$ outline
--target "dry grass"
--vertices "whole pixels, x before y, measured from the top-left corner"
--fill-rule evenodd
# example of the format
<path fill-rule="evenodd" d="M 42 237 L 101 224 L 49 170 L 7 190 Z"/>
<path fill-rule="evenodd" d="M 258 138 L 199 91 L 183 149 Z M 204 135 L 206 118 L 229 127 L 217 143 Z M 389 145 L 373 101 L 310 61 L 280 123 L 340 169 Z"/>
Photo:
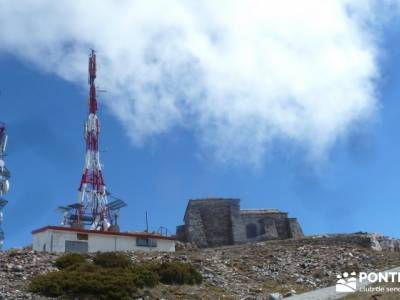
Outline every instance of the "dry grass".
<path fill-rule="evenodd" d="M 280 293 L 284 295 L 291 291 L 291 290 L 295 290 L 298 294 L 306 292 L 311 290 L 311 288 L 307 288 L 306 286 L 299 284 L 295 283 L 295 279 L 289 278 L 283 282 L 275 280 L 270 279 L 264 281 L 263 288 L 266 292 L 267 293 L 272 293 L 276 292 Z"/>

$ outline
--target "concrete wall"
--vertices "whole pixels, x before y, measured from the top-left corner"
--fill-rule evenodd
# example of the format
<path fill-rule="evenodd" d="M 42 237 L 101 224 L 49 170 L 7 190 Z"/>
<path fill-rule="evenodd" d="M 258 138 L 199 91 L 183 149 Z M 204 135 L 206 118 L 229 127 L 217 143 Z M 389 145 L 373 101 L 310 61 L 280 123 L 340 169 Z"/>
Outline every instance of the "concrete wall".
<path fill-rule="evenodd" d="M 62 253 L 65 252 L 65 241 L 73 241 L 88 242 L 88 252 L 95 252 L 99 251 L 103 252 L 112 251 L 156 251 L 175 252 L 175 240 L 159 239 L 152 237 L 149 238 L 157 241 L 157 247 L 136 246 L 136 237 L 104 234 L 98 233 L 88 233 L 88 240 L 79 240 L 78 237 L 77 232 L 53 230 L 47 230 L 33 234 L 33 250 L 39 251 L 56 252 Z"/>
<path fill-rule="evenodd" d="M 76 232 L 65 232 L 55 231 L 51 230 L 53 231 L 48 231 L 48 238 L 49 238 L 46 243 L 49 245 L 47 252 L 65 252 L 65 242 L 66 240 L 73 241 L 78 241 Z"/>
<path fill-rule="evenodd" d="M 33 236 L 33 242 L 32 244 L 33 250 L 38 251 L 50 252 L 50 240 L 51 242 L 50 233 L 47 231 L 43 232 L 41 232 L 34 235 Z"/>

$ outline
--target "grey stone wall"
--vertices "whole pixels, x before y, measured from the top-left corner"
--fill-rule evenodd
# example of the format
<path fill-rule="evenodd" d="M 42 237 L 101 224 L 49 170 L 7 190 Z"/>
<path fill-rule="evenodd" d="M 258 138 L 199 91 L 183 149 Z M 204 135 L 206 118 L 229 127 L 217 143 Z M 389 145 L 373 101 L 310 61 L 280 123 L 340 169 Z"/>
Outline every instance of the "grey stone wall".
<path fill-rule="evenodd" d="M 298 218 L 288 218 L 289 227 L 290 231 L 290 238 L 298 239 L 304 237 L 304 235 L 301 227 L 297 219 Z"/>
<path fill-rule="evenodd" d="M 177 232 L 177 238 L 182 237 L 183 241 L 192 242 L 201 247 L 234 244 L 233 231 L 234 225 L 233 227 L 231 216 L 233 211 L 239 207 L 239 199 L 205 199 L 203 200 L 190 200 L 185 213 L 185 226 L 179 226 Z M 185 231 L 185 235 L 181 233 Z"/>
<path fill-rule="evenodd" d="M 287 214 L 288 213 L 276 211 L 262 210 L 244 210 L 240 213 L 242 224 L 246 227 L 250 224 L 256 224 L 258 233 L 258 236 L 268 236 L 270 235 L 276 238 L 282 239 L 291 238 L 290 231 Z M 246 234 L 246 239 L 250 238 Z"/>
<path fill-rule="evenodd" d="M 276 229 L 278 234 L 278 238 L 281 239 L 286 239 L 291 237 L 290 235 L 290 231 L 288 221 L 287 213 L 271 213 L 266 216 L 274 220 L 275 221 Z"/>
<path fill-rule="evenodd" d="M 206 236 L 200 211 L 196 209 L 190 209 L 185 216 L 186 235 L 187 241 L 195 244 L 199 247 L 207 247 L 208 245 Z"/>
<path fill-rule="evenodd" d="M 208 247 L 209 246 L 226 245 L 233 244 L 233 235 L 231 217 L 231 203 L 228 201 L 216 201 L 208 203 L 208 205 L 201 206 L 197 208 L 200 213 L 205 231 L 206 238 Z"/>
<path fill-rule="evenodd" d="M 177 240 L 181 241 L 185 241 L 187 240 L 186 227 L 185 225 L 180 225 L 176 227 L 176 236 Z"/>
<path fill-rule="evenodd" d="M 267 218 L 264 218 L 265 238 L 268 239 L 278 239 L 279 237 L 275 222 L 276 221 L 272 218 Z"/>
<path fill-rule="evenodd" d="M 240 210 L 240 205 L 239 200 L 236 200 L 231 206 L 231 219 L 233 234 L 233 242 L 234 244 L 241 243 L 245 243 L 246 241 L 246 237 L 245 226 L 241 217 Z"/>
<path fill-rule="evenodd" d="M 272 209 L 246 210 L 240 210 L 240 199 L 223 199 L 206 199 L 190 200 L 187 207 L 184 218 L 185 224 L 177 227 L 177 239 L 184 242 L 193 242 L 199 247 L 208 247 L 224 245 L 228 245 L 272 239 L 278 239 L 299 238 L 303 236 L 299 222 L 294 218 L 288 218 L 287 213 Z"/>

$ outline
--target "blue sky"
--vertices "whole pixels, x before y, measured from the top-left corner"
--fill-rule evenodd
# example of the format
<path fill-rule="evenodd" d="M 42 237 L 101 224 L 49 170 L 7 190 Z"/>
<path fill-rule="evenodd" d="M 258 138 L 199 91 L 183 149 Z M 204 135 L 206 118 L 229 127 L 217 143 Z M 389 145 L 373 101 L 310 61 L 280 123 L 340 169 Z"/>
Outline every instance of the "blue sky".
<path fill-rule="evenodd" d="M 102 127 L 100 146 L 106 184 L 111 192 L 129 203 L 121 212 L 120 224 L 123 230 L 142 230 L 145 226 L 145 210 L 149 213 L 150 227 L 155 230 L 164 225 L 173 231 L 181 223 L 188 199 L 206 197 L 239 197 L 243 208 L 276 208 L 289 212 L 290 216 L 298 218 L 306 234 L 364 231 L 379 232 L 392 236 L 400 237 L 398 217 L 400 193 L 400 140 L 397 135 L 400 124 L 400 105 L 398 100 L 400 75 L 399 24 L 398 19 L 394 19 L 380 28 L 379 41 L 375 46 L 380 50 L 374 61 L 379 72 L 372 76 L 376 101 L 373 117 L 355 119 L 351 124 L 344 122 L 347 131 L 336 134 L 320 159 L 310 156 L 307 145 L 297 141 L 308 137 L 293 135 L 288 139 L 275 136 L 267 151 L 257 143 L 243 150 L 242 145 L 236 146 L 235 140 L 242 140 L 242 135 L 254 132 L 252 128 L 237 132 L 234 141 L 230 131 L 201 135 L 205 127 L 190 125 L 190 118 L 183 118 L 169 125 L 168 111 L 149 119 L 152 123 L 162 118 L 160 130 L 131 123 L 118 113 L 122 97 L 146 98 L 148 94 L 130 93 L 123 87 L 121 92 L 116 91 L 118 84 L 109 80 L 110 62 L 114 61 L 100 44 L 98 78 L 107 93 L 100 94 L 100 119 Z M 32 230 L 49 224 L 59 224 L 61 216 L 56 210 L 57 206 L 76 201 L 84 157 L 83 124 L 87 111 L 85 78 L 81 71 L 86 69 L 88 49 L 76 61 L 83 65 L 71 75 L 65 75 L 66 70 L 54 71 L 52 67 L 61 68 L 56 64 L 43 65 L 41 61 L 10 50 L 0 51 L 0 120 L 7 122 L 9 138 L 7 165 L 12 173 L 10 192 L 5 197 L 10 201 L 5 210 L 6 248 L 30 244 Z M 245 158 L 253 150 L 262 153 L 248 163 Z M 227 152 L 230 138 L 237 155 Z M 177 101 L 176 105 L 193 108 L 192 104 Z M 164 110 L 162 102 L 151 106 L 157 110 Z M 136 113 L 137 118 L 144 124 L 148 119 Z M 214 145 L 220 142 L 227 145 L 222 150 Z M 240 128 L 243 124 L 239 122 L 232 129 Z M 211 138 L 217 143 L 203 143 Z M 134 135 L 140 136 L 140 141 L 135 141 Z M 174 76 L 173 81 L 164 84 L 176 84 Z M 229 159 L 220 159 L 225 154 Z M 153 84 L 152 89 L 160 88 Z"/>

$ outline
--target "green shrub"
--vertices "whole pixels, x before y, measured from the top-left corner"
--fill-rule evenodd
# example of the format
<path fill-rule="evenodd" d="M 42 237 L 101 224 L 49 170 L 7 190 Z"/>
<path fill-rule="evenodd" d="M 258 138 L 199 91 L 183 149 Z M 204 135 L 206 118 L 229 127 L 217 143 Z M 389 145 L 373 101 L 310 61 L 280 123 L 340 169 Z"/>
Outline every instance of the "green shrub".
<path fill-rule="evenodd" d="M 86 263 L 83 263 L 72 265 L 62 270 L 71 271 L 76 271 L 84 273 L 91 273 L 99 271 L 103 269 L 101 267 L 89 262 L 84 262 Z"/>
<path fill-rule="evenodd" d="M 200 284 L 202 281 L 202 277 L 200 273 L 191 265 L 179 262 L 167 262 L 169 263 L 164 263 L 159 267 L 158 272 L 161 282 L 167 284 Z"/>
<path fill-rule="evenodd" d="M 55 266 L 61 270 L 71 266 L 81 264 L 86 262 L 86 261 L 85 257 L 78 253 L 68 253 L 64 255 L 57 258 L 55 262 Z"/>
<path fill-rule="evenodd" d="M 106 268 L 127 268 L 133 265 L 130 259 L 126 254 L 117 252 L 98 252 L 93 259 L 93 263 L 96 265 Z"/>
<path fill-rule="evenodd" d="M 167 284 L 199 284 L 202 280 L 201 274 L 195 269 L 191 265 L 178 262 L 172 262 L 160 264 L 150 263 L 132 264 L 128 256 L 121 253 L 97 253 L 92 262 L 80 259 L 75 255 L 66 255 L 57 259 L 60 271 L 52 272 L 42 275 L 38 275 L 32 279 L 29 288 L 30 292 L 41 294 L 45 296 L 78 299 L 135 299 L 137 288 L 150 287 L 154 287 L 160 282 Z"/>
<path fill-rule="evenodd" d="M 38 275 L 33 278 L 30 284 L 29 290 L 34 293 L 39 293 L 46 296 L 51 297 L 58 297 L 62 295 L 63 293 L 62 288 L 60 283 L 61 281 L 60 275 L 61 271 L 59 272 L 53 272 L 46 274 L 42 275 Z"/>
<path fill-rule="evenodd" d="M 153 265 L 148 264 L 145 264 L 141 265 L 136 265 L 131 268 L 131 272 L 136 275 L 136 286 L 141 288 L 145 286 L 148 287 L 153 287 L 159 283 L 159 276 L 156 270 L 153 266 Z"/>
<path fill-rule="evenodd" d="M 44 275 L 36 276 L 32 281 L 30 287 L 30 291 L 41 294 L 45 296 L 52 297 L 66 296 L 70 298 L 75 298 L 79 296 L 80 298 L 91 297 L 95 299 L 131 299 L 136 290 L 137 278 L 133 272 L 125 272 L 121 269 L 102 269 L 97 272 L 82 272 L 79 270 L 70 270 L 66 269 L 58 272 L 54 272 Z"/>

